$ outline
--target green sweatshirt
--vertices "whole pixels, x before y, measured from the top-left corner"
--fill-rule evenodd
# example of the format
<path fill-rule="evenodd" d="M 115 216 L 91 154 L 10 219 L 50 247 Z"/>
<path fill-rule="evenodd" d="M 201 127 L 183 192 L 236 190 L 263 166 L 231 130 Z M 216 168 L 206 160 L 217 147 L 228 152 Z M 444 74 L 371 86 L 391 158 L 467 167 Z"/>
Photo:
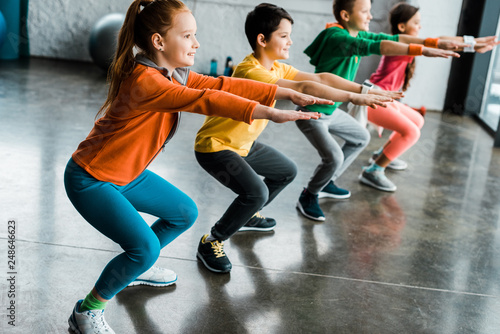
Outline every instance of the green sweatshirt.
<path fill-rule="evenodd" d="M 305 49 L 304 53 L 310 57 L 310 63 L 315 66 L 315 73 L 327 72 L 335 74 L 350 81 L 354 81 L 360 62 L 360 57 L 367 56 L 373 54 L 380 55 L 380 45 L 382 40 L 386 40 L 399 41 L 399 35 L 390 35 L 382 33 L 373 33 L 362 31 L 359 32 L 357 37 L 352 37 L 347 30 L 336 25 L 322 31 L 310 45 Z M 337 102 L 333 105 L 313 105 L 307 106 L 308 110 L 319 112 L 326 114 L 332 114 L 335 110 L 342 102 Z"/>

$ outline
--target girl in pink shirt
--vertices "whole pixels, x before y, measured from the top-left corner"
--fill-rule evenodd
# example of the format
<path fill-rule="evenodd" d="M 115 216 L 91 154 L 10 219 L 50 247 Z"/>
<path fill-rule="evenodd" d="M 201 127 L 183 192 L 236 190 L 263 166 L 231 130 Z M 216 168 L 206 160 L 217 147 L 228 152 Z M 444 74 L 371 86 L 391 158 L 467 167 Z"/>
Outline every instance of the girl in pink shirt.
<path fill-rule="evenodd" d="M 368 120 L 381 127 L 392 130 L 393 132 L 384 146 L 374 154 L 370 160 L 371 164 L 360 176 L 360 181 L 379 190 L 388 191 L 395 191 L 396 187 L 393 183 L 388 187 L 382 188 L 365 177 L 366 171 L 383 172 L 382 168 L 388 168 L 396 170 L 403 170 L 407 168 L 407 163 L 397 158 L 414 144 L 416 143 L 420 136 L 420 130 L 424 123 L 423 115 L 402 103 L 396 101 L 385 108 L 368 108 Z M 375 73 L 371 75 L 370 82 L 384 90 L 405 91 L 409 85 L 409 81 L 413 74 L 415 66 L 414 56 L 383 56 Z M 403 3 L 399 3 L 390 11 L 390 18 L 392 34 L 405 34 L 417 36 L 420 29 L 420 14 L 416 7 Z"/>
<path fill-rule="evenodd" d="M 380 107 L 376 109 L 368 108 L 368 121 L 386 129 L 393 131 L 385 145 L 375 153 L 370 160 L 371 166 L 365 167 L 359 178 L 362 183 L 384 191 L 394 192 L 397 187 L 388 178 L 383 187 L 377 183 L 371 182 L 373 178 L 368 174 L 384 174 L 385 168 L 397 170 L 403 170 L 407 168 L 407 163 L 397 158 L 417 142 L 420 136 L 420 130 L 425 122 L 422 114 L 402 103 L 396 101 L 385 108 Z M 414 56 L 383 56 L 376 71 L 370 78 L 370 82 L 382 89 L 393 91 L 406 91 L 409 86 L 409 82 L 413 75 L 415 67 Z M 421 28 L 419 8 L 410 5 L 406 3 L 397 3 L 390 12 L 390 19 L 392 34 L 403 34 L 417 36 Z M 476 38 L 474 44 L 475 51 L 481 53 L 490 51 L 497 43 L 494 36 L 480 38 Z M 440 39 L 427 38 L 426 45 L 435 47 Z M 443 39 L 462 42 L 462 37 L 442 37 Z"/>

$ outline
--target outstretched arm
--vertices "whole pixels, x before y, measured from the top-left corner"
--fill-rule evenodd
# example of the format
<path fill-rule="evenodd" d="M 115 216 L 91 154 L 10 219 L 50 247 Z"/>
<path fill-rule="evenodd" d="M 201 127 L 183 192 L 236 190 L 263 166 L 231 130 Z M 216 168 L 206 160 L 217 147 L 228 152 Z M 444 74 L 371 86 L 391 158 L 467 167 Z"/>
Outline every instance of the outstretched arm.
<path fill-rule="evenodd" d="M 335 88 L 341 90 L 356 93 L 361 93 L 362 85 L 346 79 L 334 74 L 325 72 L 321 73 L 309 73 L 300 71 L 294 78 L 293 80 L 298 82 L 303 81 L 310 81 L 315 82 Z M 339 101 L 341 100 L 332 99 L 335 101 Z M 279 81 L 277 84 L 279 85 Z"/>
<path fill-rule="evenodd" d="M 370 94 L 382 96 L 393 99 L 400 99 L 404 97 L 404 93 L 399 91 L 387 91 L 380 89 L 373 88 L 367 93 Z"/>
<path fill-rule="evenodd" d="M 289 100 L 295 104 L 301 106 L 316 104 L 327 105 L 333 105 L 334 103 L 332 100 L 305 94 L 299 91 L 290 88 L 282 87 L 278 85 L 278 89 L 277 89 L 275 98 L 278 100 Z"/>
<path fill-rule="evenodd" d="M 439 36 L 437 47 L 444 50 L 463 51 L 464 47 L 468 47 L 468 44 L 464 43 L 464 39 L 463 36 Z M 486 37 L 480 37 L 474 39 L 476 43 L 474 46 L 475 51 L 479 53 L 484 53 L 492 50 L 496 45 L 500 44 L 497 40 L 496 36 L 488 36 Z M 399 42 L 407 44 L 413 43 L 414 44 L 425 44 L 425 39 L 409 35 L 401 34 L 399 37 Z"/>
<path fill-rule="evenodd" d="M 392 98 L 385 96 L 361 94 L 340 90 L 318 82 L 308 81 L 294 81 L 281 79 L 277 81 L 278 86 L 289 88 L 290 90 L 308 94 L 313 94 L 316 96 L 339 102 L 351 102 L 357 105 L 366 105 L 375 108 L 377 105 L 386 107 L 385 102 L 391 102 Z M 301 104 L 304 105 L 308 105 L 312 103 Z"/>
<path fill-rule="evenodd" d="M 290 110 L 282 110 L 258 104 L 254 109 L 252 119 L 268 119 L 276 123 L 282 123 L 290 121 L 303 120 L 314 119 L 318 119 L 320 116 L 320 114 L 315 112 L 305 112 Z"/>
<path fill-rule="evenodd" d="M 411 50 L 413 49 L 411 43 L 410 45 L 399 42 L 385 40 L 381 42 L 380 49 L 381 55 L 422 55 L 428 57 L 441 57 L 445 58 L 452 57 L 460 58 L 459 54 L 452 51 L 432 48 L 421 46 L 421 53 L 415 53 L 415 50 Z"/>
<path fill-rule="evenodd" d="M 415 36 L 403 34 L 399 34 L 399 42 L 401 43 L 408 44 L 412 43 L 413 44 L 421 44 L 423 45 L 425 41 L 425 39 Z"/>
<path fill-rule="evenodd" d="M 334 74 L 325 72 L 321 73 L 315 73 L 299 72 L 293 80 L 296 81 L 311 81 L 319 83 L 339 90 L 356 93 L 362 93 L 362 85 L 346 79 Z M 403 93 L 401 92 L 379 90 L 377 89 L 373 89 L 369 91 L 369 94 L 379 95 L 384 96 L 390 99 L 398 99 L 403 97 Z M 346 101 L 330 97 L 331 100 L 342 102 L 346 102 Z M 390 100 L 385 100 L 386 103 Z M 279 85 L 279 81 L 277 84 Z"/>
<path fill-rule="evenodd" d="M 459 39 L 451 39 L 443 37 L 439 37 L 438 39 L 434 39 L 437 44 L 432 46 L 446 50 L 450 50 L 459 51 L 468 45 L 464 43 L 463 38 Z M 426 39 L 415 36 L 403 34 L 399 34 L 399 42 L 406 44 L 418 44 L 430 46 L 426 44 Z"/>
<path fill-rule="evenodd" d="M 500 44 L 496 36 L 488 36 L 484 37 L 479 37 L 474 39 L 476 43 L 474 46 L 475 51 L 479 53 L 483 53 L 491 51 L 496 45 Z M 441 40 L 450 41 L 457 43 L 464 43 L 464 36 L 442 36 L 438 38 Z M 463 46 L 457 49 L 457 51 L 463 51 Z"/>

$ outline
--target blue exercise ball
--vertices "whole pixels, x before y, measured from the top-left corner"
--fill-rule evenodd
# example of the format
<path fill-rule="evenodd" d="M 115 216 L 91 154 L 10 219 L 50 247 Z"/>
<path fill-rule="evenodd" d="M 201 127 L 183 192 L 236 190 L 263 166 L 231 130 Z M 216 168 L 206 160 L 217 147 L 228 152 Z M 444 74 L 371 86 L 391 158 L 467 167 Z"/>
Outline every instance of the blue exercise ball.
<path fill-rule="evenodd" d="M 116 50 L 118 39 L 118 34 L 123 24 L 125 17 L 125 15 L 118 13 L 112 13 L 114 14 L 109 14 L 103 17 L 96 22 L 91 31 L 89 43 L 89 49 L 90 55 L 95 64 L 104 70 L 107 71 L 111 64 Z"/>
<path fill-rule="evenodd" d="M 4 42 L 5 42 L 7 33 L 7 28 L 5 19 L 1 11 L 0 12 L 0 48 L 2 47 Z"/>

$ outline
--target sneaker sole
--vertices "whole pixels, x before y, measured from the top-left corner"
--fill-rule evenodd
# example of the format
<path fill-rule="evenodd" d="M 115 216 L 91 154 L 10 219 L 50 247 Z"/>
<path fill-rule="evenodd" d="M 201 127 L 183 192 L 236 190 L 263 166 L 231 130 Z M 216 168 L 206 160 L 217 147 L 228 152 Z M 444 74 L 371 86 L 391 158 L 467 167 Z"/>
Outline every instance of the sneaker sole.
<path fill-rule="evenodd" d="M 73 314 L 72 313 L 68 320 L 68 322 L 70 329 L 72 333 L 81 334 L 81 332 L 78 327 L 74 322 L 73 318 Z"/>
<path fill-rule="evenodd" d="M 324 198 L 341 199 L 347 199 L 351 197 L 351 195 L 350 193 L 346 195 L 336 195 L 324 192 L 319 192 L 318 197 L 318 199 Z"/>
<path fill-rule="evenodd" d="M 407 169 L 409 167 L 407 166 L 398 167 L 390 164 L 385 168 L 388 169 L 396 171 L 402 171 Z M 375 162 L 376 161 L 372 159 L 374 158 L 370 158 L 369 161 L 370 164 Z"/>
<path fill-rule="evenodd" d="M 213 272 L 218 273 L 228 273 L 230 272 L 232 268 L 230 268 L 226 270 L 220 270 L 210 267 L 205 261 L 202 256 L 198 251 L 197 253 L 197 258 L 204 264 L 207 269 Z"/>
<path fill-rule="evenodd" d="M 143 285 L 157 287 L 164 287 L 172 285 L 176 283 L 177 279 L 177 277 L 175 280 L 168 282 L 159 282 L 144 280 L 140 280 L 134 281 L 127 286 L 129 287 Z"/>
<path fill-rule="evenodd" d="M 393 188 L 385 188 L 378 185 L 372 182 L 366 178 L 361 174 L 359 177 L 359 181 L 364 184 L 372 187 L 379 190 L 389 192 L 395 192 L 397 189 L 397 187 Z"/>
<path fill-rule="evenodd" d="M 252 231 L 261 232 L 266 232 L 271 231 L 275 229 L 276 225 L 274 226 L 265 228 L 257 227 L 245 227 L 245 226 L 239 229 L 238 232 Z"/>
<path fill-rule="evenodd" d="M 323 216 L 319 217 L 315 217 L 307 214 L 304 210 L 300 203 L 298 201 L 296 206 L 298 210 L 299 210 L 301 214 L 307 218 L 317 221 L 325 221 L 325 217 Z"/>

